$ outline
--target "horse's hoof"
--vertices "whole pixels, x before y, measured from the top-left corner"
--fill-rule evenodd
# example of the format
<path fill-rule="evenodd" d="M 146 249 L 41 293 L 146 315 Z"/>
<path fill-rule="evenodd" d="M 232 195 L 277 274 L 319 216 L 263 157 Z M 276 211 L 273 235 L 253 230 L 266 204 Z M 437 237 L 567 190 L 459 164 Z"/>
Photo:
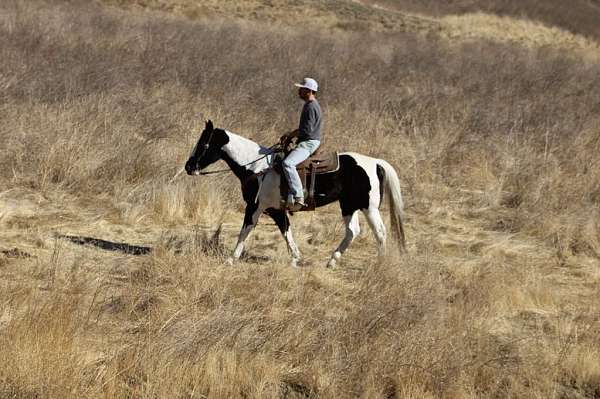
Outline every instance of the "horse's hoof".
<path fill-rule="evenodd" d="M 233 266 L 234 264 L 234 259 L 231 257 L 229 257 L 225 262 L 226 265 L 229 266 Z"/>
<path fill-rule="evenodd" d="M 336 251 L 332 256 L 327 265 L 328 268 L 334 268 L 340 260 L 341 258 L 341 253 L 338 251 Z"/>
<path fill-rule="evenodd" d="M 290 266 L 294 268 L 300 268 L 299 264 L 297 263 L 299 263 L 299 259 L 291 259 L 289 263 Z"/>

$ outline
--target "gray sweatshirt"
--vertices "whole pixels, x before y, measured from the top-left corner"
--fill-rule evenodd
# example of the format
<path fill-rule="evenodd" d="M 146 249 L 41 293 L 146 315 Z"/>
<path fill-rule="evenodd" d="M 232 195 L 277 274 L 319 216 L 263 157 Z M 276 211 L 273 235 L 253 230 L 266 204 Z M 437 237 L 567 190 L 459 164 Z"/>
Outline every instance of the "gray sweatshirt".
<path fill-rule="evenodd" d="M 321 123 L 322 119 L 320 106 L 317 100 L 306 102 L 303 107 L 300 119 L 299 127 L 298 142 L 309 140 L 321 140 Z"/>

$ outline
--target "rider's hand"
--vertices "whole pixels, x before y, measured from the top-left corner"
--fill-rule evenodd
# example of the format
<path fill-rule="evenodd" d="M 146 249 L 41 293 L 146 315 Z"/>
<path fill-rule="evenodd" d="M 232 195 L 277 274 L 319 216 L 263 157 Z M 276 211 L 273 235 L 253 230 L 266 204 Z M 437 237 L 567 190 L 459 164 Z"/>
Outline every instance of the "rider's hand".
<path fill-rule="evenodd" d="M 282 145 L 286 145 L 289 144 L 292 139 L 288 134 L 285 134 L 281 136 L 279 140 Z"/>

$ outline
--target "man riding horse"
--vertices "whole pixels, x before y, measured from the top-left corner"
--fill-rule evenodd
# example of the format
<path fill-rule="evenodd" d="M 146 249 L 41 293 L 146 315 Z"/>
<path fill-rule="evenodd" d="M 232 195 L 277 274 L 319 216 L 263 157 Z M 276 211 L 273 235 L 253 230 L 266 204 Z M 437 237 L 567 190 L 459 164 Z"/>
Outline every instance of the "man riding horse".
<path fill-rule="evenodd" d="M 239 259 L 244 249 L 247 237 L 257 224 L 260 216 L 265 213 L 274 220 L 286 242 L 291 256 L 290 265 L 297 266 L 300 260 L 300 251 L 292 236 L 287 208 L 282 207 L 282 173 L 286 176 L 290 189 L 291 211 L 303 209 L 304 195 L 301 181 L 296 171 L 296 165 L 308 158 L 319 147 L 321 136 L 321 111 L 315 96 L 318 86 L 315 80 L 307 78 L 299 86 L 299 95 L 305 102 L 298 129 L 283 136 L 283 142 L 289 142 L 293 137 L 297 137 L 297 146 L 284 160 L 284 172 L 275 166 L 277 151 L 224 129 L 214 127 L 212 121 L 208 120 L 185 165 L 186 172 L 190 175 L 198 175 L 223 172 L 223 171 L 202 172 L 206 167 L 220 160 L 225 162 L 241 183 L 242 198 L 246 203 L 244 219 L 237 243 L 228 262 L 232 264 Z M 342 255 L 360 232 L 358 212 L 363 213 L 376 238 L 379 256 L 384 254 L 387 234 L 386 227 L 381 217 L 380 210 L 384 195 L 388 196 L 391 232 L 403 249 L 405 242 L 402 219 L 403 205 L 399 176 L 387 161 L 351 152 L 336 153 L 337 166 L 334 170 L 321 173 L 312 173 L 309 196 L 316 208 L 338 201 L 345 226 L 345 235 L 327 263 L 327 267 L 334 267 L 340 262 Z"/>
<path fill-rule="evenodd" d="M 289 153 L 283 161 L 283 170 L 288 182 L 289 192 L 287 199 L 287 208 L 291 211 L 296 211 L 306 206 L 304 199 L 303 187 L 297 171 L 296 166 L 310 157 L 317 149 L 320 145 L 321 141 L 321 137 L 322 115 L 320 106 L 316 98 L 316 94 L 318 90 L 318 83 L 313 78 L 304 78 L 303 82 L 294 84 L 298 89 L 298 95 L 305 103 L 300 117 L 299 128 L 285 134 L 281 137 L 281 141 L 285 146 L 295 137 L 297 137 L 296 148 Z"/>

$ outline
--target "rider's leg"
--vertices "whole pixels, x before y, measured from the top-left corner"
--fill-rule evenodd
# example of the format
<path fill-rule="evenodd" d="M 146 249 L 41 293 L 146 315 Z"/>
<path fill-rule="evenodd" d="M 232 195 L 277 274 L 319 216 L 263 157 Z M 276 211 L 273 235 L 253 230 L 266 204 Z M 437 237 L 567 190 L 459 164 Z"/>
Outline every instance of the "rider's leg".
<path fill-rule="evenodd" d="M 298 147 L 288 154 L 286 158 L 283 161 L 283 167 L 284 173 L 288 182 L 290 196 L 293 196 L 293 199 L 299 202 L 303 202 L 304 197 L 302 184 L 295 165 L 297 165 L 305 160 L 310 156 L 310 152 L 306 148 Z"/>

